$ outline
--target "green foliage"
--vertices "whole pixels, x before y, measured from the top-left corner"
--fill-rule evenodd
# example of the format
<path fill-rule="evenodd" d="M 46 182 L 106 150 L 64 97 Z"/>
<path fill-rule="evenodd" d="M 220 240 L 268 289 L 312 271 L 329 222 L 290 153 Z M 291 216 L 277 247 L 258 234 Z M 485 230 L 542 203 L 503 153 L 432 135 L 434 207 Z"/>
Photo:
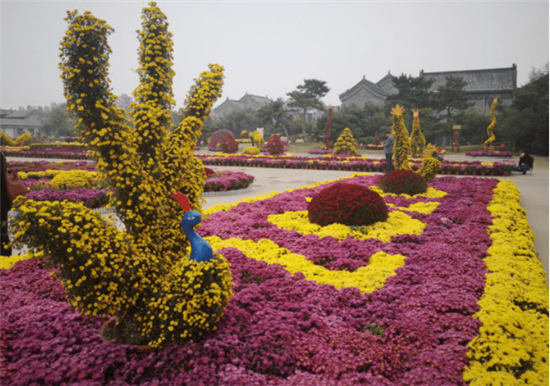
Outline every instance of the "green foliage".
<path fill-rule="evenodd" d="M 499 138 L 508 141 L 515 141 L 515 149 L 523 149 L 529 153 L 548 156 L 549 152 L 549 82 L 548 67 L 538 77 L 534 76 L 530 82 L 515 91 L 515 98 L 510 108 L 504 108 L 500 109 L 499 123 L 502 122 L 499 126 Z"/>
<path fill-rule="evenodd" d="M 405 112 L 403 118 L 407 127 L 412 121 L 412 109 L 417 108 L 423 109 L 436 107 L 437 103 L 432 92 L 429 91 L 434 81 L 423 77 L 413 77 L 409 75 L 402 74 L 398 77 L 392 76 L 393 84 L 397 88 L 398 93 L 388 96 L 386 106 L 388 114 L 392 106 L 399 104 L 405 108 Z"/>
<path fill-rule="evenodd" d="M 280 132 L 282 129 L 288 138 L 289 134 L 288 128 L 291 120 L 289 115 L 287 111 L 283 108 L 284 102 L 282 98 L 280 98 L 275 101 L 269 104 L 264 106 L 257 110 L 255 114 L 261 121 L 264 126 L 266 133 L 275 133 Z"/>
<path fill-rule="evenodd" d="M 331 124 L 329 129 L 331 133 L 331 138 L 337 138 L 346 128 L 350 129 L 354 137 L 358 138 L 366 136 L 362 128 L 364 127 L 365 115 L 364 111 L 353 105 L 345 107 L 342 107 L 333 113 Z M 317 122 L 315 133 L 322 137 L 324 134 L 324 129 L 328 121 L 329 116 L 327 111 Z"/>
<path fill-rule="evenodd" d="M 316 127 L 313 122 L 306 122 L 300 118 L 296 117 L 291 121 L 289 126 L 290 128 L 290 132 L 294 134 L 294 135 L 298 135 L 302 134 L 307 135 L 307 134 L 312 135 L 317 131 L 315 131 Z"/>
<path fill-rule="evenodd" d="M 75 131 L 76 120 L 73 114 L 69 114 L 65 103 L 56 107 L 48 114 L 46 119 L 43 124 L 43 130 L 47 136 L 52 136 L 56 137 L 69 136 L 73 136 Z"/>
<path fill-rule="evenodd" d="M 304 118 L 305 118 L 308 108 L 313 108 L 322 111 L 326 109 L 319 99 L 326 95 L 330 89 L 326 86 L 326 82 L 313 79 L 305 79 L 304 84 L 297 86 L 297 90 L 287 93 L 293 100 L 289 104 L 290 107 L 295 107 L 303 110 Z M 307 134 L 304 130 L 302 134 Z"/>
<path fill-rule="evenodd" d="M 227 130 L 233 133 L 234 137 L 239 138 L 242 131 L 245 130 L 249 132 L 255 131 L 257 128 L 262 127 L 262 121 L 254 112 L 248 111 L 236 111 L 220 119 L 216 119 L 216 125 L 222 130 Z"/>
<path fill-rule="evenodd" d="M 446 84 L 438 87 L 437 92 L 434 97 L 436 105 L 435 109 L 437 113 L 443 113 L 448 123 L 451 123 L 457 112 L 464 111 L 473 106 L 463 88 L 468 84 L 463 79 L 450 76 L 451 77 L 446 77 Z"/>

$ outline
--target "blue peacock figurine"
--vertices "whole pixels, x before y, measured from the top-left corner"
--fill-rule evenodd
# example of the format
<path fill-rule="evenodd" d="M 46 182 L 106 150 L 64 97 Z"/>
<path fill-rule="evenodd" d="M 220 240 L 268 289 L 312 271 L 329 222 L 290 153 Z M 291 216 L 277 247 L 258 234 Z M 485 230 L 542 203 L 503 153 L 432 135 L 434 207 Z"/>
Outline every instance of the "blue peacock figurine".
<path fill-rule="evenodd" d="M 181 193 L 175 193 L 171 195 L 180 205 L 184 211 L 181 222 L 181 226 L 189 241 L 191 246 L 191 254 L 189 259 L 198 262 L 207 262 L 211 260 L 213 256 L 213 251 L 211 246 L 201 237 L 194 231 L 194 226 L 200 223 L 202 219 L 200 213 L 195 211 L 191 211 L 189 200 L 187 196 Z"/>

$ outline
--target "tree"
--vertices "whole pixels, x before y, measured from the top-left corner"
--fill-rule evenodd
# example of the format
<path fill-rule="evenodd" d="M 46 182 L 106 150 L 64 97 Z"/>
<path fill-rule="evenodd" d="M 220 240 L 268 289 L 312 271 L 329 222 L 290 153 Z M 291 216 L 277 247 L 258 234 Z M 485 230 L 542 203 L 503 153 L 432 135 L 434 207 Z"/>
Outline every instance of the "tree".
<path fill-rule="evenodd" d="M 446 78 L 446 84 L 439 87 L 435 96 L 436 110 L 437 113 L 442 113 L 445 118 L 447 130 L 445 134 L 450 135 L 452 131 L 452 126 L 455 122 L 455 117 L 457 113 L 467 110 L 469 107 L 473 106 L 463 88 L 468 84 L 461 78 L 459 78 L 450 76 Z"/>
<path fill-rule="evenodd" d="M 297 90 L 287 93 L 293 100 L 289 104 L 289 106 L 303 109 L 303 120 L 305 121 L 308 107 L 324 111 L 325 109 L 324 105 L 321 103 L 319 99 L 326 95 L 331 90 L 326 86 L 326 82 L 314 79 L 305 79 L 304 84 L 297 86 Z M 306 135 L 305 131 L 301 134 Z"/>
<path fill-rule="evenodd" d="M 521 149 L 534 154 L 544 155 L 548 156 L 549 150 L 549 82 L 548 65 L 541 70 L 532 72 L 529 83 L 516 90 L 512 104 L 510 109 L 501 109 L 501 112 L 506 112 L 501 128 L 502 138 L 509 141 L 514 141 L 516 149 Z"/>
<path fill-rule="evenodd" d="M 290 122 L 290 117 L 286 110 L 283 108 L 284 104 L 284 100 L 280 98 L 271 103 L 262 107 L 256 111 L 256 115 L 262 122 L 266 128 L 267 133 L 279 132 L 282 128 L 288 138 L 289 134 L 287 128 Z"/>
<path fill-rule="evenodd" d="M 363 111 L 353 104 L 349 106 L 342 107 L 333 114 L 331 125 L 329 129 L 331 133 L 331 138 L 338 138 L 345 129 L 349 128 L 355 138 L 360 138 L 364 137 L 364 133 L 363 128 L 365 124 L 365 115 Z M 328 120 L 328 113 L 326 113 L 317 121 L 316 130 L 316 134 L 321 136 L 324 135 L 324 128 Z"/>
<path fill-rule="evenodd" d="M 129 116 L 130 110 L 130 106 L 133 102 L 133 98 L 132 97 L 127 95 L 128 94 L 122 94 L 118 96 L 118 100 L 116 102 L 117 107 L 121 109 L 125 110 L 127 116 Z"/>
<path fill-rule="evenodd" d="M 251 132 L 262 126 L 262 121 L 251 111 L 236 111 L 223 118 L 216 120 L 216 122 L 220 129 L 228 130 L 233 133 L 234 137 L 239 138 L 242 130 L 247 130 L 245 131 Z"/>
<path fill-rule="evenodd" d="M 393 85 L 397 88 L 398 93 L 387 97 L 386 104 L 387 114 L 389 115 L 391 108 L 398 104 L 404 107 L 405 111 L 403 117 L 404 121 L 407 126 L 412 122 L 412 109 L 417 108 L 424 109 L 429 107 L 433 108 L 436 104 L 433 93 L 429 91 L 434 81 L 423 77 L 413 77 L 409 75 L 402 74 L 398 77 L 392 76 Z"/>
<path fill-rule="evenodd" d="M 66 104 L 60 104 L 51 111 L 47 116 L 43 124 L 43 130 L 46 135 L 55 137 L 70 136 L 74 136 L 74 129 L 77 122 L 73 115 L 68 113 L 67 109 Z"/>

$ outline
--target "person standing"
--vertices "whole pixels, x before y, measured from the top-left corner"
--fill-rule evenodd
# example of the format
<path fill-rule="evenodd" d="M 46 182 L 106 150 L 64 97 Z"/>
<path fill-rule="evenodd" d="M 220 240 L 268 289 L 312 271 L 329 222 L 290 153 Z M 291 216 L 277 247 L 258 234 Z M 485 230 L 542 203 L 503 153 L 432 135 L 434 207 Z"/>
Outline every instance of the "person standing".
<path fill-rule="evenodd" d="M 0 196 L 1 201 L 0 204 L 0 212 L 1 230 L 0 235 L 1 251 L 0 256 L 12 256 L 12 251 L 11 247 L 8 247 L 10 241 L 8 233 L 8 213 L 11 208 L 11 204 L 8 196 L 6 176 L 7 168 L 7 164 L 6 159 L 3 153 L 4 152 L 0 152 L 0 189 L 1 187 Z"/>
<path fill-rule="evenodd" d="M 393 154 L 394 138 L 392 134 L 389 131 L 385 133 L 386 137 L 386 140 L 383 147 L 386 160 L 386 173 L 392 172 L 393 168 L 393 162 L 392 164 Z"/>

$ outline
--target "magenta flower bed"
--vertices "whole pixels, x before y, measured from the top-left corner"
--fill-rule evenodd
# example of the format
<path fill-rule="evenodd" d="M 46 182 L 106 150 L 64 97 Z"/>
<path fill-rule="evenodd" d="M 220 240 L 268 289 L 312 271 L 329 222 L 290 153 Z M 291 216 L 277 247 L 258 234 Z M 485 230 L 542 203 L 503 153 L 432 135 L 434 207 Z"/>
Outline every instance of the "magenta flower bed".
<path fill-rule="evenodd" d="M 89 159 L 87 149 L 69 148 L 60 148 L 38 149 L 31 149 L 27 150 L 21 149 L 13 150 L 13 148 L 7 149 L 2 149 L 2 150 L 6 156 L 13 157 L 40 158 L 47 158 L 70 159 Z"/>
<path fill-rule="evenodd" d="M 215 174 L 205 180 L 204 192 L 216 192 L 232 190 L 244 189 L 250 186 L 254 181 L 254 176 L 241 172 L 236 172 L 224 171 Z"/>
<path fill-rule="evenodd" d="M 464 153 L 466 154 L 464 155 L 475 157 L 512 157 L 513 153 L 510 151 L 469 151 Z"/>
<path fill-rule="evenodd" d="M 352 271 L 367 264 L 371 255 L 379 251 L 407 256 L 404 265 L 388 278 L 380 290 L 362 295 L 357 288 L 339 289 L 305 280 L 300 273 L 293 275 L 282 267 L 248 258 L 237 248 L 223 248 L 220 252 L 230 261 L 235 284 L 233 297 L 217 330 L 198 343 L 174 343 L 162 351 L 140 354 L 135 347 L 103 341 L 98 332 L 102 320 L 80 316 L 63 299 L 63 290 L 44 268 L 31 261 L 19 262 L 12 270 L 0 271 L 1 330 L 2 336 L 1 356 L 2 384 L 17 385 L 47 384 L 124 385 L 406 385 L 466 385 L 461 374 L 468 361 L 466 344 L 479 332 L 480 322 L 471 316 L 479 309 L 477 303 L 484 290 L 486 269 L 483 259 L 491 242 L 486 232 L 492 218 L 487 209 L 496 180 L 488 179 L 442 177 L 434 179 L 428 186 L 449 193 L 442 198 L 385 196 L 386 203 L 404 207 L 418 202 L 439 201 L 439 207 L 430 214 L 406 213 L 427 224 L 422 234 L 393 236 L 389 244 L 376 239 L 357 240 L 352 237 L 340 242 L 332 237 L 304 236 L 295 231 L 282 229 L 268 221 L 268 215 L 307 209 L 307 199 L 329 185 L 284 192 L 266 200 L 240 204 L 225 212 L 212 213 L 199 230 L 202 236 L 215 235 L 223 239 L 234 238 L 257 241 L 266 238 L 331 270 Z M 376 185 L 380 176 L 359 176 L 346 182 L 366 186 Z"/>
<path fill-rule="evenodd" d="M 327 157 L 309 157 L 285 156 L 281 157 L 273 156 L 220 155 L 196 155 L 202 160 L 205 165 L 216 166 L 233 166 L 256 167 L 302 169 L 335 170 L 369 172 L 367 171 L 381 172 L 385 171 L 385 159 L 371 159 L 363 157 L 357 157 L 350 155 L 342 155 Z M 509 174 L 515 164 L 512 159 L 500 162 L 494 162 L 490 165 L 483 164 L 481 161 L 465 161 L 461 162 L 449 161 L 443 161 L 440 174 L 450 174 L 471 175 L 475 174 L 496 175 Z M 421 166 L 421 159 L 410 159 L 409 161 L 413 170 L 418 170 Z"/>
<path fill-rule="evenodd" d="M 62 190 L 58 190 L 46 188 L 41 190 L 33 191 L 29 191 L 26 198 L 38 201 L 61 201 L 66 200 L 72 202 L 81 202 L 86 206 L 90 208 L 97 208 L 106 205 L 108 202 L 108 193 L 111 192 L 107 189 L 82 189 Z"/>

